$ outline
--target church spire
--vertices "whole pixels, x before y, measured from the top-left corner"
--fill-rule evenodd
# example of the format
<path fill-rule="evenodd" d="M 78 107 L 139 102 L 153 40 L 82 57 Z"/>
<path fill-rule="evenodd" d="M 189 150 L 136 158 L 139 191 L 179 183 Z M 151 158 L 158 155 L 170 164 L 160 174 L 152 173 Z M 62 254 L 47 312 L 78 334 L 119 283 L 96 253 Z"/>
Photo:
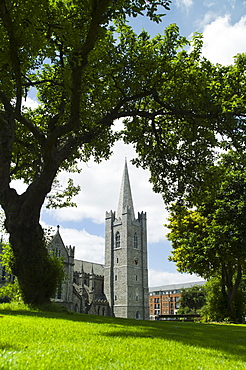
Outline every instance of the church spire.
<path fill-rule="evenodd" d="M 133 220 L 135 217 L 133 203 L 131 192 L 130 182 L 129 177 L 127 163 L 125 159 L 125 164 L 122 181 L 121 186 L 120 194 L 119 198 L 117 214 L 117 218 L 121 217 L 124 212 L 125 214 L 125 210 L 127 206 Z"/>

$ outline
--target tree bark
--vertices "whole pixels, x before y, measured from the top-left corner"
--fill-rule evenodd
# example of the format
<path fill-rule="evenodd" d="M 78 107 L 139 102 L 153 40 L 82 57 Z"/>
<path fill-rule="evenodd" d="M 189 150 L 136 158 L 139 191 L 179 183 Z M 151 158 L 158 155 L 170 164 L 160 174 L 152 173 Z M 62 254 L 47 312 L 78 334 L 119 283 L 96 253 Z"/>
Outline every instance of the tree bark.
<path fill-rule="evenodd" d="M 238 264 L 236 273 L 235 282 L 233 282 L 233 278 L 235 274 L 233 269 L 229 266 L 222 265 L 222 292 L 226 299 L 227 304 L 227 308 L 230 318 L 233 322 L 237 322 L 236 301 L 237 294 L 239 286 L 241 281 L 242 275 L 242 268 L 240 264 Z"/>
<path fill-rule="evenodd" d="M 4 201 L 2 195 L 2 203 L 6 217 L 5 224 L 7 232 L 10 234 L 10 243 L 13 251 L 14 257 L 12 268 L 12 272 L 17 277 L 25 303 L 35 306 L 50 302 L 50 298 L 54 295 L 60 274 L 58 270 L 58 266 L 54 264 L 50 255 L 46 247 L 43 230 L 39 222 L 40 215 L 40 211 L 46 195 L 50 189 L 52 181 L 56 173 L 54 168 L 48 175 L 34 181 L 22 195 L 18 195 L 15 190 L 10 188 L 5 193 Z"/>

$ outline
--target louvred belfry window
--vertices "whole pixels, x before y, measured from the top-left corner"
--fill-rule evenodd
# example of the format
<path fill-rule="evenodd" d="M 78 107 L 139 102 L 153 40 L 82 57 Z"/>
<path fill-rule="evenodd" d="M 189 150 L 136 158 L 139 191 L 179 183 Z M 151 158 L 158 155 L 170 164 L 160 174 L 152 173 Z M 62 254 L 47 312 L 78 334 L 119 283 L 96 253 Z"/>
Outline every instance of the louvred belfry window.
<path fill-rule="evenodd" d="M 118 230 L 115 237 L 115 246 L 116 248 L 120 248 L 120 234 Z"/>

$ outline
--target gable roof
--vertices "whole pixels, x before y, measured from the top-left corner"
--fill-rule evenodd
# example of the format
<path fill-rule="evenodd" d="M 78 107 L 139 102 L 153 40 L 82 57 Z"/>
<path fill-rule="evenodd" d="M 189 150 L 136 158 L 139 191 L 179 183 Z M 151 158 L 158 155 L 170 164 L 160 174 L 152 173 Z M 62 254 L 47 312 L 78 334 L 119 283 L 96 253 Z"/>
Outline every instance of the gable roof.
<path fill-rule="evenodd" d="M 79 272 L 83 272 L 86 274 L 90 274 L 92 273 L 99 276 L 104 276 L 104 265 L 96 263 L 85 261 L 75 259 L 74 262 L 74 271 Z"/>

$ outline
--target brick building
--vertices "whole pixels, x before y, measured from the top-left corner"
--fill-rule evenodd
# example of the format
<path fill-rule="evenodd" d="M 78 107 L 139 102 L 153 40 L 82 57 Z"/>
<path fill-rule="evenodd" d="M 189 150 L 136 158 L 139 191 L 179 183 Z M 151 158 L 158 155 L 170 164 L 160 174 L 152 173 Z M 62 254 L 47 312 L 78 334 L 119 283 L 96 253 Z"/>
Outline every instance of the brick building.
<path fill-rule="evenodd" d="M 180 300 L 182 289 L 190 288 L 196 285 L 204 285 L 207 281 L 198 281 L 194 282 L 176 284 L 172 284 L 149 288 L 149 305 L 150 319 L 154 320 L 158 315 L 166 315 L 177 314 L 177 312 L 180 307 Z"/>

